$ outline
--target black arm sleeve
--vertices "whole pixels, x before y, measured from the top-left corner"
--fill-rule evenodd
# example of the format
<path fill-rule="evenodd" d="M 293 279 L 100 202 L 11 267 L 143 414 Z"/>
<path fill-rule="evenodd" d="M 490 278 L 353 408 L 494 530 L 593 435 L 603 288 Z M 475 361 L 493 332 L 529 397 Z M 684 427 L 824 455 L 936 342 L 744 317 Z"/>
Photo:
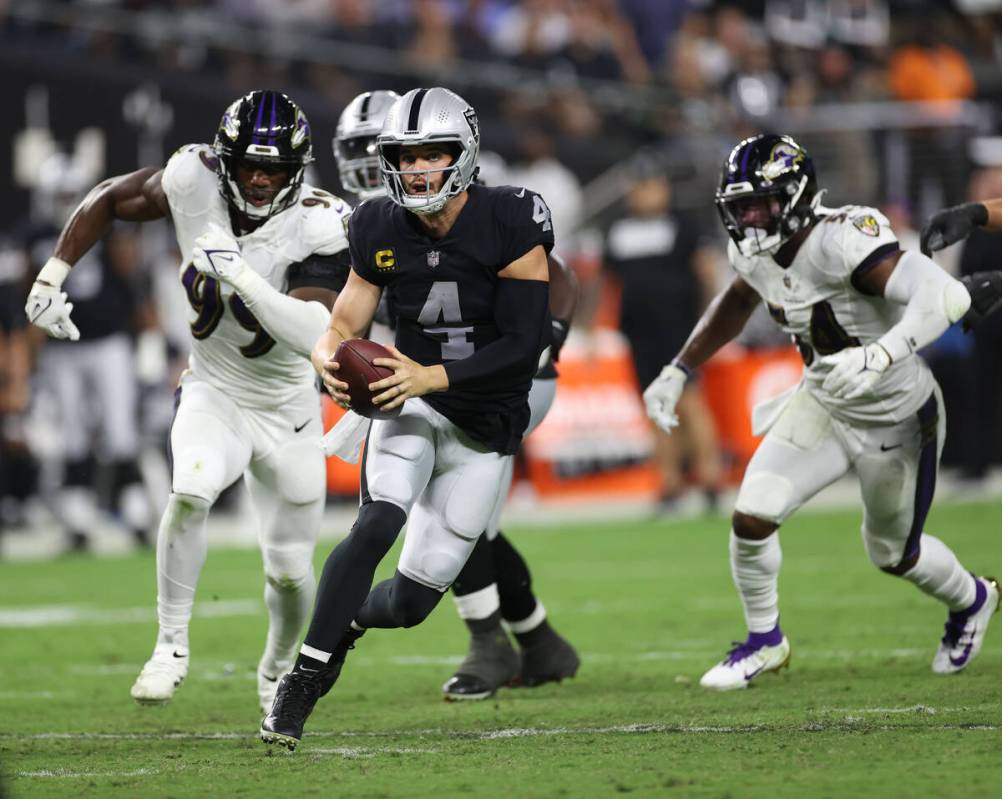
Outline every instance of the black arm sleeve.
<path fill-rule="evenodd" d="M 532 375 L 536 368 L 539 356 L 548 335 L 548 283 L 544 281 L 501 278 L 496 289 L 494 317 L 501 336 L 469 357 L 443 364 L 451 386 L 460 386 L 488 378 L 519 378 Z"/>
<path fill-rule="evenodd" d="M 288 291 L 305 287 L 312 287 L 329 289 L 339 292 L 344 289 L 350 270 L 350 262 L 348 248 L 331 255 L 323 255 L 315 254 L 310 256 L 303 261 L 292 264 L 288 270 Z"/>

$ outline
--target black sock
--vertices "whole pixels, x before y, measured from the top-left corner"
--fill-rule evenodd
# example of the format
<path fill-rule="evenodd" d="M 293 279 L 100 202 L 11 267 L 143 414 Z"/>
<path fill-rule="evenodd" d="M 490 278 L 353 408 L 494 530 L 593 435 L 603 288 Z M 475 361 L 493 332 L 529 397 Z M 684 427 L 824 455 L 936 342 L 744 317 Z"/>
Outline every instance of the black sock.
<path fill-rule="evenodd" d="M 527 565 L 522 557 L 500 531 L 491 544 L 491 549 L 496 573 L 502 618 L 510 622 L 525 620 L 535 611 L 537 602 L 532 590 L 531 577 Z"/>
<path fill-rule="evenodd" d="M 383 581 L 372 589 L 357 615 L 357 622 L 361 627 L 386 629 L 403 627 L 407 628 L 417 625 L 427 617 L 441 599 L 444 593 L 416 582 L 397 571 L 392 579 Z"/>
<path fill-rule="evenodd" d="M 497 575 L 491 543 L 487 538 L 486 534 L 482 534 L 478 540 L 467 561 L 459 575 L 453 583 L 452 590 L 456 596 L 463 596 L 474 593 L 487 587 L 496 582 Z"/>
<path fill-rule="evenodd" d="M 485 633 L 492 632 L 501 627 L 501 614 L 499 610 L 482 619 L 464 619 L 466 625 L 472 634 Z"/>
<path fill-rule="evenodd" d="M 306 644 L 323 652 L 333 652 L 358 614 L 371 586 L 376 567 L 392 545 L 406 520 L 406 516 L 402 509 L 388 502 L 376 501 L 363 504 L 350 534 L 332 551 L 325 564 L 318 587 L 313 616 L 305 640 Z"/>
<path fill-rule="evenodd" d="M 515 633 L 515 637 L 519 644 L 523 648 L 528 648 L 556 634 L 549 625 L 548 621 L 544 619 L 542 622 L 531 630 L 521 633 Z"/>

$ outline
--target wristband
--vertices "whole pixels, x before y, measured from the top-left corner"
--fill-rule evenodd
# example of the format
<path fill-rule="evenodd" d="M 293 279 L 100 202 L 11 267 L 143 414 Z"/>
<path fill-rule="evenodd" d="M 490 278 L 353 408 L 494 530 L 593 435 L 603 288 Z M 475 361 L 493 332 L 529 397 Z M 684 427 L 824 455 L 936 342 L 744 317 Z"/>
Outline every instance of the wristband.
<path fill-rule="evenodd" d="M 677 357 L 670 362 L 670 365 L 680 369 L 685 375 L 687 379 L 691 378 L 694 370 L 687 365 L 680 359 Z"/>
<path fill-rule="evenodd" d="M 54 256 L 49 258 L 37 276 L 36 281 L 55 288 L 60 288 L 71 270 L 71 266 L 63 260 Z"/>

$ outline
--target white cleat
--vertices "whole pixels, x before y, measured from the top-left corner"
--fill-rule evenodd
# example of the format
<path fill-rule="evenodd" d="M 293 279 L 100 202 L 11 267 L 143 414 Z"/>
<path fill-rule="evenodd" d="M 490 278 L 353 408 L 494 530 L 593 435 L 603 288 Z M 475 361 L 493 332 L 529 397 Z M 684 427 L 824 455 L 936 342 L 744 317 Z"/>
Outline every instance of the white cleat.
<path fill-rule="evenodd" d="M 131 695 L 138 703 L 151 705 L 164 704 L 170 701 L 178 687 L 187 675 L 189 660 L 189 653 L 187 649 L 168 644 L 160 644 L 155 648 L 152 658 L 146 662 L 131 689 Z"/>
<path fill-rule="evenodd" d="M 978 582 L 986 588 L 986 597 L 981 609 L 969 615 L 955 614 L 951 613 L 945 626 L 945 633 L 932 663 L 932 671 L 938 674 L 949 674 L 961 671 L 976 657 L 981 650 L 991 617 L 998 611 L 1000 603 L 1000 593 L 999 584 L 994 577 L 977 577 Z"/>
<path fill-rule="evenodd" d="M 788 665 L 791 657 L 791 649 L 788 639 L 784 636 L 779 644 L 774 646 L 765 645 L 754 648 L 746 643 L 737 644 L 729 653 L 727 657 L 704 674 L 700 681 L 700 685 L 705 688 L 722 691 L 746 688 L 752 679 L 765 672 L 777 672 Z"/>
<path fill-rule="evenodd" d="M 291 664 L 284 668 L 276 669 L 274 674 L 270 673 L 259 664 L 257 672 L 257 684 L 260 710 L 263 716 L 268 716 L 273 706 L 279 683 L 283 677 L 290 672 Z"/>

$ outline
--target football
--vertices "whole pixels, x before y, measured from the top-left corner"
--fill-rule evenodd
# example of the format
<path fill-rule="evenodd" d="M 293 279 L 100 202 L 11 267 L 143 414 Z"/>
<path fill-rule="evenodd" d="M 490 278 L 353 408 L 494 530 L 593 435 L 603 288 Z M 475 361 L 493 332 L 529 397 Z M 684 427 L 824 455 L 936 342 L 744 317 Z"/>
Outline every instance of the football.
<path fill-rule="evenodd" d="M 361 415 L 373 419 L 394 417 L 399 415 L 402 405 L 388 412 L 381 410 L 373 404 L 369 384 L 391 376 L 394 370 L 373 364 L 375 358 L 394 356 L 383 346 L 369 339 L 349 339 L 341 342 L 336 351 L 334 360 L 339 364 L 338 377 L 348 384 L 352 410 Z"/>

